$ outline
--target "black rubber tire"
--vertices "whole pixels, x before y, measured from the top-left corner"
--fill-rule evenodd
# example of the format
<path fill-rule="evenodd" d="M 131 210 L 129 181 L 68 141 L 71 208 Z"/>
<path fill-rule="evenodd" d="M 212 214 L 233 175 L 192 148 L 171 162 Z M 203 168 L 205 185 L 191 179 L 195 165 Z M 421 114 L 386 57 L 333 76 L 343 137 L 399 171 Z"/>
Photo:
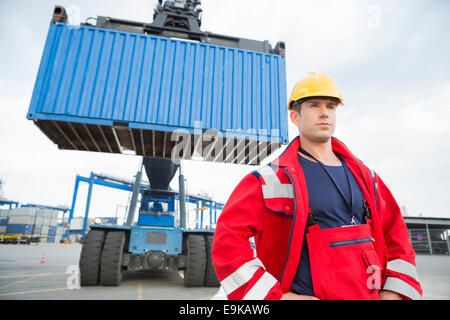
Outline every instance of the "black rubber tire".
<path fill-rule="evenodd" d="M 212 254 L 213 235 L 206 235 L 205 237 L 206 251 L 206 260 L 205 281 L 205 286 L 210 287 L 219 287 L 220 283 L 216 274 L 213 264 L 212 257 L 211 252 Z"/>
<path fill-rule="evenodd" d="M 205 274 L 206 264 L 206 259 L 205 238 L 201 235 L 189 234 L 186 239 L 186 248 L 187 252 L 186 263 L 186 268 L 184 274 L 184 286 L 189 287 L 196 287 L 204 285 Z"/>
<path fill-rule="evenodd" d="M 126 236 L 125 232 L 119 231 L 111 231 L 107 233 L 101 257 L 100 270 L 100 284 L 103 286 L 117 286 L 121 283 L 122 277 L 122 271 L 121 264 Z"/>
<path fill-rule="evenodd" d="M 104 242 L 105 235 L 105 231 L 99 230 L 90 230 L 86 236 L 84 241 L 82 247 L 79 263 L 80 273 L 80 282 L 81 286 L 95 286 L 99 284 L 100 260 Z"/>

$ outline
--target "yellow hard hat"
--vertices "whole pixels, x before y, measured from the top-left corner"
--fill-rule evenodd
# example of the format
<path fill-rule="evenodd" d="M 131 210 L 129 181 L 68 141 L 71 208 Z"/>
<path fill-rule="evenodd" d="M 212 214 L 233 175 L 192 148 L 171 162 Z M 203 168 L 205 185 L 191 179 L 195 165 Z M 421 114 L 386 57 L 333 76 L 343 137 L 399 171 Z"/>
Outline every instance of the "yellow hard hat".
<path fill-rule="evenodd" d="M 326 74 L 321 72 L 310 72 L 309 74 L 298 82 L 296 84 L 293 89 L 290 97 L 288 103 L 288 109 L 292 111 L 293 102 L 297 101 L 301 99 L 312 97 L 329 97 L 336 98 L 339 104 L 343 105 L 343 100 L 342 96 L 333 80 Z"/>

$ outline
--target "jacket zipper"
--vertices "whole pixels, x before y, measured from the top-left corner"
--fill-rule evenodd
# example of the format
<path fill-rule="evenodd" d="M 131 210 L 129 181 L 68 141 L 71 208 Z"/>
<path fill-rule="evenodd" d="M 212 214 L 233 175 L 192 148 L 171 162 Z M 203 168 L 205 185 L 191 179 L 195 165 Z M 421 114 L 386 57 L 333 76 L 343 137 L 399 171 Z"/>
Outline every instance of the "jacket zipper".
<path fill-rule="evenodd" d="M 297 208 L 296 196 L 295 187 L 293 180 L 289 173 L 287 169 L 285 169 L 285 171 L 289 178 L 293 187 L 294 203 L 294 213 L 292 225 L 289 238 L 288 245 L 288 250 L 284 268 L 283 269 L 283 270 L 280 277 L 280 285 L 282 282 L 285 270 L 286 269 L 290 251 L 291 241 L 292 236 L 295 225 L 296 220 Z"/>
<path fill-rule="evenodd" d="M 331 242 L 329 244 L 330 247 L 335 247 L 351 245 L 356 244 L 364 243 L 372 241 L 374 241 L 374 239 L 370 237 L 371 238 L 365 238 L 350 240 L 339 241 Z"/>

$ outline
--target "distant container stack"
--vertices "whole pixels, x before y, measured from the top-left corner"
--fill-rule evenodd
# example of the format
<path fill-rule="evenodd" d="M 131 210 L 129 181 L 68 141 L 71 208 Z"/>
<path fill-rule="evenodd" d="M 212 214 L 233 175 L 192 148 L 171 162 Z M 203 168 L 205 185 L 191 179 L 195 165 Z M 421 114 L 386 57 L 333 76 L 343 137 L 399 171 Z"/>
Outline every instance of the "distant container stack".
<path fill-rule="evenodd" d="M 0 209 L 0 235 L 2 235 L 6 234 L 7 230 L 8 220 L 8 214 L 9 210 Z"/>
<path fill-rule="evenodd" d="M 7 209 L 0 209 L 0 220 L 4 219 L 8 219 L 9 215 L 9 210 Z"/>
<path fill-rule="evenodd" d="M 58 211 L 54 210 L 50 210 L 46 209 L 47 210 L 40 210 L 38 214 L 39 218 L 39 224 L 36 224 L 36 227 L 41 227 L 37 229 L 40 233 L 41 238 L 41 242 L 55 243 L 56 228 L 58 216 Z"/>
<path fill-rule="evenodd" d="M 55 226 L 55 237 L 54 242 L 56 243 L 60 243 L 65 232 L 66 228 L 65 228 L 61 226 L 57 226 L 56 228 Z"/>
<path fill-rule="evenodd" d="M 34 208 L 26 207 L 22 207 L 18 208 L 14 208 L 9 210 L 8 224 L 7 227 L 6 234 L 10 235 L 13 234 L 17 234 L 30 235 L 33 233 L 33 229 L 35 224 L 36 217 L 36 213 L 38 209 Z"/>
<path fill-rule="evenodd" d="M 58 226 L 58 218 L 59 212 L 56 210 L 42 209 L 31 207 L 21 207 L 7 210 L 0 209 L 0 234 L 15 235 L 27 235 L 35 237 L 40 237 L 40 242 L 56 243 L 60 242 L 64 233 L 67 228 L 62 226 Z"/>

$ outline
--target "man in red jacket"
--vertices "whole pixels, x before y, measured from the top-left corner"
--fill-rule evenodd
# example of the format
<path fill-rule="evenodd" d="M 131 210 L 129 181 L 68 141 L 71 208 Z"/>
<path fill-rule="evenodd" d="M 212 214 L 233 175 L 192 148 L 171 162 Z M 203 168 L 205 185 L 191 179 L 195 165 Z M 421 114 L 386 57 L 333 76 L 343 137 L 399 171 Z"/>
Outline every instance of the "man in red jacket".
<path fill-rule="evenodd" d="M 369 169 L 349 151 L 347 147 L 333 136 L 336 124 L 336 108 L 344 102 L 335 84 L 325 73 L 312 72 L 296 84 L 289 100 L 290 119 L 299 130 L 299 136 L 294 139 L 277 159 L 245 176 L 232 193 L 218 220 L 212 251 L 213 263 L 222 287 L 229 299 L 421 299 L 422 291 L 415 267 L 415 253 L 409 240 L 408 232 L 396 201 L 379 176 Z M 252 249 L 249 240 L 253 236 L 257 250 Z"/>

